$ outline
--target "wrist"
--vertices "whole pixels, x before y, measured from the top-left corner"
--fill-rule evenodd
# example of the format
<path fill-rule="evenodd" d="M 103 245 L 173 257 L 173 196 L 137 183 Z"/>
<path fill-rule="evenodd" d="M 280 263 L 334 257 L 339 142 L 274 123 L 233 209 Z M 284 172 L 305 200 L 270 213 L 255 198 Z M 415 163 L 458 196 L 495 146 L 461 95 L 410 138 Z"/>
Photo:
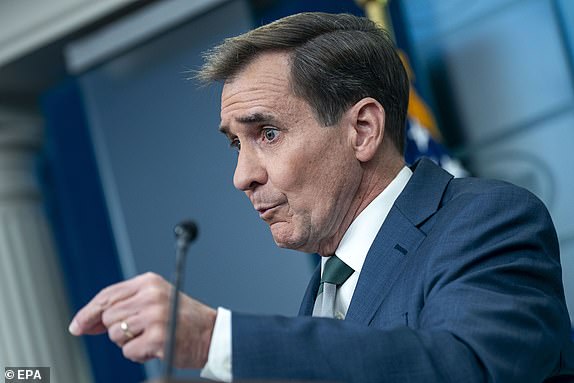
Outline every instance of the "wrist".
<path fill-rule="evenodd" d="M 201 347 L 199 351 L 201 368 L 205 366 L 208 360 L 209 352 L 214 329 L 217 316 L 217 310 L 207 307 L 205 314 L 205 325 L 201 333 L 200 342 L 200 347 Z"/>

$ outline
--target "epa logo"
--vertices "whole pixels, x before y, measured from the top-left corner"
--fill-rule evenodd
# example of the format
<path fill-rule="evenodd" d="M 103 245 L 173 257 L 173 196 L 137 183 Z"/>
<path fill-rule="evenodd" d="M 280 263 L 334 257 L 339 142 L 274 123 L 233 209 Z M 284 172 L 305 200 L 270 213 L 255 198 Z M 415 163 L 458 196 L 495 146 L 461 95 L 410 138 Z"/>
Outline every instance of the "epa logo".
<path fill-rule="evenodd" d="M 20 383 L 27 382 L 50 382 L 50 367 L 5 367 L 5 382 L 16 382 Z"/>

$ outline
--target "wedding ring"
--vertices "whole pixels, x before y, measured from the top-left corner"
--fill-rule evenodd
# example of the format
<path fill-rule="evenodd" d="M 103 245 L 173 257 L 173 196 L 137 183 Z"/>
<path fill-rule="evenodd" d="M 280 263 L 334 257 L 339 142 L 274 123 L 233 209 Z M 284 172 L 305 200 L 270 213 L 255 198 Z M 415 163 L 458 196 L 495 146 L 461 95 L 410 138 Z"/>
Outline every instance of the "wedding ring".
<path fill-rule="evenodd" d="M 129 330 L 129 327 L 126 321 L 122 321 L 120 324 L 120 327 L 126 337 L 130 339 L 134 338 L 134 334 Z"/>

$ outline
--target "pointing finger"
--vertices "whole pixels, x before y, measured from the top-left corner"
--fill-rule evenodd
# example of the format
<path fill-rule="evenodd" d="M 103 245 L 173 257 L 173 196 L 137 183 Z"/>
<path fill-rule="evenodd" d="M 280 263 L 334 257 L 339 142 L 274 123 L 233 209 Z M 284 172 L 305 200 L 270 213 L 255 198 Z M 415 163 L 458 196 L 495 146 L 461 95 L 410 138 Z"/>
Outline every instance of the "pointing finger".
<path fill-rule="evenodd" d="M 138 280 L 136 278 L 112 285 L 102 290 L 85 306 L 75 315 L 69 327 L 70 333 L 74 335 L 93 334 L 98 334 L 106 331 L 106 327 L 102 321 L 102 315 L 104 311 L 116 303 L 130 297 L 137 292 Z"/>

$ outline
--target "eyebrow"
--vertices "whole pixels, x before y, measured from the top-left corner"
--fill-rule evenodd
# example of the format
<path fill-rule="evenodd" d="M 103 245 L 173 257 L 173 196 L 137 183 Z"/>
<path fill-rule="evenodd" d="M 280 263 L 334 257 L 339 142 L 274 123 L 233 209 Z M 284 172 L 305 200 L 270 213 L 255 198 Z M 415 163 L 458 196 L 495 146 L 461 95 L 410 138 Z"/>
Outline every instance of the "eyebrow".
<path fill-rule="evenodd" d="M 241 116 L 235 119 L 236 122 L 249 125 L 256 124 L 267 124 L 276 125 L 276 118 L 272 114 L 257 112 L 255 113 L 249 114 L 245 116 Z M 228 136 L 231 134 L 229 126 L 225 125 L 220 125 L 219 130 L 222 133 Z"/>

